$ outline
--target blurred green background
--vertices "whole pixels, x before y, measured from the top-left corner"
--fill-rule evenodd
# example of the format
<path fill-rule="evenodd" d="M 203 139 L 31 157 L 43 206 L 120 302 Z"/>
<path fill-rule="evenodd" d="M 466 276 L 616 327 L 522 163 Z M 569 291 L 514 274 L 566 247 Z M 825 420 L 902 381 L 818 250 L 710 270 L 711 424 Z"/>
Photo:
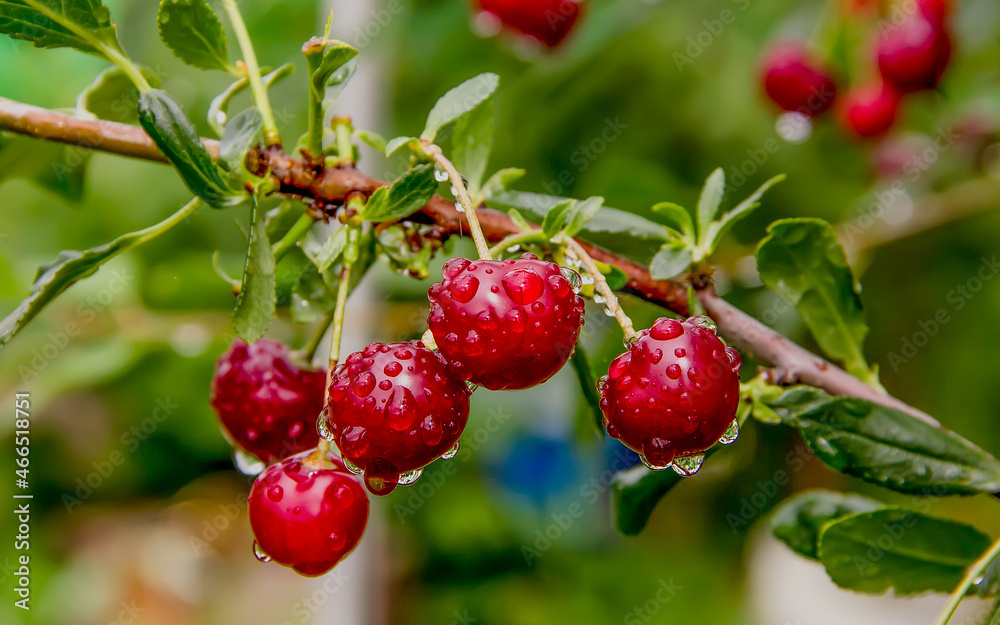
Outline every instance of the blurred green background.
<path fill-rule="evenodd" d="M 208 403 L 209 380 L 228 328 L 233 295 L 211 269 L 213 250 L 234 273 L 242 262 L 244 211 L 202 211 L 175 231 L 121 258 L 67 292 L 0 353 L 0 397 L 31 391 L 33 619 L 36 623 L 262 623 L 346 622 L 523 624 L 534 623 L 758 623 L 748 576 L 757 574 L 746 549 L 767 511 L 790 492 L 813 486 L 859 490 L 905 506 L 915 503 L 830 472 L 813 460 L 792 472 L 787 458 L 802 445 L 790 431 L 750 424 L 737 443 L 668 496 L 641 537 L 625 539 L 614 533 L 603 475 L 622 450 L 595 437 L 573 375 L 567 370 L 543 388 L 511 395 L 478 391 L 456 471 L 430 467 L 420 482 L 377 503 L 363 567 L 364 612 L 353 616 L 296 604 L 314 587 L 283 568 L 254 562 L 242 502 L 251 479 L 237 473 Z M 870 324 L 869 361 L 881 363 L 885 387 L 994 454 L 1000 453 L 999 280 L 988 282 L 958 310 L 949 293 L 975 276 L 1000 239 L 1000 147 L 1000 5 L 990 0 L 965 0 L 956 14 L 957 53 L 940 92 L 913 97 L 898 128 L 881 143 L 857 143 L 828 118 L 817 121 L 808 140 L 788 143 L 776 132 L 776 111 L 760 96 L 756 62 L 767 43 L 781 36 L 808 36 L 824 8 L 820 1 L 775 2 L 594 0 L 569 42 L 553 55 L 526 54 L 507 38 L 480 39 L 470 29 L 470 7 L 462 0 L 400 0 L 401 7 L 364 48 L 358 78 L 377 85 L 377 97 L 361 113 L 385 136 L 416 133 L 437 96 L 471 76 L 488 70 L 500 74 L 497 142 L 490 168 L 523 167 L 529 172 L 517 189 L 580 197 L 602 194 L 609 205 L 643 214 L 659 200 L 692 205 L 704 178 L 719 165 L 731 176 L 730 203 L 778 172 L 788 175 L 751 218 L 738 225 L 721 253 L 718 285 L 728 299 L 810 346 L 795 312 L 776 313 L 776 298 L 759 287 L 746 256 L 774 218 L 811 215 L 846 224 L 867 214 L 896 179 L 906 187 L 853 248 Z M 168 167 L 3 136 L 0 142 L 0 307 L 5 315 L 26 295 L 36 267 L 64 249 L 85 249 L 160 220 L 189 199 L 184 186 Z M 296 137 L 305 127 L 303 41 L 321 31 L 326 11 L 314 0 L 265 0 L 241 6 L 264 65 L 295 62 L 298 72 L 271 93 L 285 137 Z M 0 96 L 42 106 L 68 109 L 105 64 L 73 50 L 43 50 L 0 38 Z M 228 77 L 185 67 L 158 41 L 153 1 L 109 0 L 126 51 L 156 72 L 208 136 L 203 114 Z M 353 343 L 420 336 L 426 286 L 379 267 L 366 280 L 371 289 L 345 328 Z M 931 501 L 931 509 L 998 534 L 996 502 L 982 499 Z M 600 367 L 621 350 L 619 335 L 596 307 L 588 317 L 588 342 Z M 952 319 L 905 363 L 890 366 L 889 358 L 943 307 Z M 909 237 L 870 242 L 872 232 L 897 233 L 924 217 L 941 224 Z M 292 326 L 285 312 L 270 334 L 300 346 L 310 330 Z M 738 17 L 704 47 L 696 39 L 727 8 Z M 5 581 L 10 579 L 12 516 L 0 515 Z M 640 327 L 655 319 L 658 311 L 631 298 L 624 303 Z M 654 612 L 634 612 L 654 599 L 663 582 L 681 588 Z M 360 168 L 381 176 L 394 168 L 366 149 Z M 0 623 L 24 619 L 4 592 Z M 944 131 L 958 136 L 945 150 L 923 152 Z M 4 454 L 13 447 L 11 417 L 0 424 Z M 778 470 L 791 471 L 792 483 L 771 492 Z M 559 521 L 576 504 L 585 512 L 564 529 Z M 847 28 L 862 43 L 870 26 L 858 21 Z M 749 500 L 757 503 L 734 530 L 732 520 Z M 67 162 L 70 172 L 55 180 L 52 162 Z M 10 500 L 10 480 L 3 479 L 0 497 Z M 675 54 L 690 55 L 691 62 L 678 69 Z"/>

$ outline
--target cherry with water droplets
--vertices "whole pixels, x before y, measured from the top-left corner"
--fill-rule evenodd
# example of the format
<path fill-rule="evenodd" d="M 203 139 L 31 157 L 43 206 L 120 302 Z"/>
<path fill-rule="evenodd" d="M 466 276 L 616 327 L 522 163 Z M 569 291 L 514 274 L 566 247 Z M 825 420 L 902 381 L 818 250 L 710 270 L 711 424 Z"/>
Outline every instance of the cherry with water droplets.
<path fill-rule="evenodd" d="M 683 321 L 661 318 L 650 328 L 641 332 L 628 351 L 614 359 L 598 387 L 601 395 L 600 405 L 608 433 L 641 455 L 648 466 L 659 469 L 666 468 L 681 458 L 696 458 L 731 432 L 739 401 L 739 369 L 742 362 L 738 352 L 724 344 L 708 325 L 695 318 Z M 701 463 L 691 461 L 681 468 L 687 471 Z"/>
<path fill-rule="evenodd" d="M 400 475 L 416 471 L 449 452 L 457 443 L 468 420 L 470 392 L 465 383 L 451 373 L 440 355 L 428 349 L 420 341 L 388 344 L 373 343 L 360 352 L 353 353 L 335 369 L 331 382 L 326 427 L 347 462 L 363 473 L 366 487 L 376 495 L 388 494 L 400 483 Z"/>
<path fill-rule="evenodd" d="M 230 438 L 248 452 L 267 464 L 317 445 L 316 419 L 323 407 L 323 396 L 326 377 L 325 372 L 301 368 L 292 362 L 290 350 L 284 344 L 262 338 L 249 346 L 238 338 L 218 360 L 212 382 L 211 403 Z"/>
<path fill-rule="evenodd" d="M 441 353 L 455 374 L 462 379 L 492 390 L 511 390 L 527 388 L 542 383 L 556 373 L 572 354 L 583 323 L 584 303 L 558 264 L 539 260 L 532 254 L 525 254 L 516 260 L 471 260 L 460 258 L 448 260 L 442 272 L 442 281 L 431 286 L 427 294 L 431 304 L 428 319 L 428 326 Z"/>
<path fill-rule="evenodd" d="M 254 553 L 260 561 L 272 561 L 289 567 L 306 576 L 319 576 L 329 571 L 357 546 L 366 526 L 369 513 L 369 503 L 366 493 L 356 478 L 335 458 L 328 454 L 324 457 L 317 457 L 318 451 L 308 451 L 290 457 L 269 467 L 255 480 L 248 498 L 248 516 L 255 540 Z"/>

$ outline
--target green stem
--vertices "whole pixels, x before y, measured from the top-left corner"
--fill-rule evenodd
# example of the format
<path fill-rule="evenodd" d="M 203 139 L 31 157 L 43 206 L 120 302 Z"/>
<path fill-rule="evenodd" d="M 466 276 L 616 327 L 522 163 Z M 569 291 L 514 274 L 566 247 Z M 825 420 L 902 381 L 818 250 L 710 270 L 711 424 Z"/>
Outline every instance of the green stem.
<path fill-rule="evenodd" d="M 260 69 L 250 37 L 235 0 L 223 0 L 223 4 L 237 38 L 247 69 L 247 74 L 254 101 L 262 117 L 266 143 L 270 145 L 280 144 L 280 138 L 273 115 L 266 89 L 261 78 Z"/>
<path fill-rule="evenodd" d="M 324 405 L 329 404 L 329 389 L 333 380 L 333 373 L 338 363 L 345 315 L 346 303 L 350 286 L 352 267 L 352 263 L 348 262 L 345 254 L 345 261 L 342 268 L 338 287 L 337 298 L 332 320 L 332 329 L 327 371 L 326 394 Z M 330 445 L 329 441 L 321 438 L 318 445 L 318 451 L 325 457 Z M 347 239 L 351 239 L 350 232 Z"/>
<path fill-rule="evenodd" d="M 303 347 L 301 351 L 306 361 L 311 363 L 319 347 L 326 332 L 333 320 L 333 316 L 331 313 L 323 320 L 309 340 L 307 344 Z"/>
<path fill-rule="evenodd" d="M 301 216 L 299 219 L 273 247 L 273 253 L 276 263 L 280 261 L 288 251 L 298 243 L 310 230 L 316 221 L 307 213 Z"/>
<path fill-rule="evenodd" d="M 582 245 L 571 237 L 562 236 L 560 242 L 566 246 L 567 255 L 575 258 L 581 262 L 594 281 L 595 290 L 604 297 L 607 309 L 612 313 L 622 330 L 626 341 L 630 341 L 637 335 L 632 322 L 622 308 L 615 292 L 610 288 L 605 277 L 601 272 L 593 259 Z"/>
<path fill-rule="evenodd" d="M 480 258 L 484 260 L 491 260 L 490 250 L 478 220 L 476 212 L 476 207 L 472 201 L 461 175 L 450 161 L 443 154 L 440 147 L 432 144 L 424 147 L 425 153 L 437 163 L 447 174 L 451 183 L 455 190 L 457 198 L 461 204 Z"/>
<path fill-rule="evenodd" d="M 510 235 L 488 250 L 491 257 L 498 255 L 506 249 L 515 245 L 520 245 L 532 243 L 545 243 L 548 239 L 541 230 L 534 230 L 532 231 Z"/>
<path fill-rule="evenodd" d="M 114 46 L 110 46 L 107 42 L 99 38 L 91 31 L 68 19 L 63 15 L 52 10 L 46 5 L 36 0 L 25 0 L 28 5 L 43 14 L 54 22 L 62 26 L 90 45 L 108 59 L 120 67 L 140 91 L 147 91 L 152 88 L 134 63 L 126 57 L 115 39 Z"/>
<path fill-rule="evenodd" d="M 937 625 L 946 625 L 954 614 L 962 600 L 977 579 L 983 575 L 985 571 L 1000 555 L 1000 539 L 998 539 L 981 557 L 968 568 L 962 581 L 952 594 L 948 604 L 937 621 Z"/>
<path fill-rule="evenodd" d="M 350 120 L 345 118 L 336 119 L 335 125 L 336 141 L 338 156 L 341 165 L 354 165 L 354 145 L 351 139 L 352 133 L 352 128 Z"/>

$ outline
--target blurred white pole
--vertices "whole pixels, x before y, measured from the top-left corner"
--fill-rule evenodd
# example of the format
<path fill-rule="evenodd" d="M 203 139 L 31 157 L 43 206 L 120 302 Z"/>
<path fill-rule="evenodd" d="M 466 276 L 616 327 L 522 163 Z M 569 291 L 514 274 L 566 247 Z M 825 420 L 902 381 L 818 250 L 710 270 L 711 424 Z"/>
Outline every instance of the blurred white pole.
<path fill-rule="evenodd" d="M 329 594 L 329 599 L 319 607 L 312 621 L 318 625 L 376 625 L 387 622 L 387 612 L 383 600 L 387 591 L 379 586 L 387 582 L 383 563 L 386 546 L 385 531 L 378 502 L 372 497 L 372 512 L 366 534 L 355 551 L 330 574 L 316 581 L 317 587 L 332 587 L 336 577 L 337 590 Z M 367 42 L 359 35 L 378 14 L 380 3 L 376 0 L 326 0 L 318 18 L 318 24 L 325 24 L 329 11 L 333 9 L 332 37 L 362 48 L 358 69 L 334 105 L 336 114 L 352 117 L 355 127 L 377 129 L 383 96 L 379 63 L 364 49 Z M 348 300 L 342 346 L 342 356 L 361 349 L 371 340 L 375 317 L 370 309 L 377 304 L 373 293 L 364 280 Z"/>

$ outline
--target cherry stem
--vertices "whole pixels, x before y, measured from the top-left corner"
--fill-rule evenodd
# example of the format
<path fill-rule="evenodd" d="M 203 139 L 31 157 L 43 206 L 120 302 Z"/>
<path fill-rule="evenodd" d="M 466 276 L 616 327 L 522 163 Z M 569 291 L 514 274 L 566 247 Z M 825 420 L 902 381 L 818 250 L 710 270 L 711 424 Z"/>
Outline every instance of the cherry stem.
<path fill-rule="evenodd" d="M 247 76 L 250 86 L 254 102 L 260 112 L 263 124 L 266 143 L 270 145 L 280 145 L 280 136 L 278 132 L 266 88 L 263 83 L 257 58 L 247 29 L 235 0 L 223 0 L 223 5 L 237 39 L 247 67 Z"/>
<path fill-rule="evenodd" d="M 998 539 L 981 557 L 968 568 L 962 581 L 952 594 L 948 604 L 937 621 L 937 625 L 947 625 L 968 591 L 975 583 L 978 578 L 985 574 L 986 570 L 1000 555 L 1000 539 Z"/>
<path fill-rule="evenodd" d="M 278 262 L 310 231 L 316 221 L 307 213 L 298 218 L 299 219 L 273 247 L 273 254 L 276 262 Z"/>
<path fill-rule="evenodd" d="M 329 405 L 329 392 L 333 379 L 334 372 L 339 360 L 346 305 L 350 284 L 353 263 L 345 260 L 342 268 L 338 287 L 337 298 L 332 320 L 332 329 L 328 361 L 326 382 L 324 394 L 324 407 Z M 319 453 L 325 457 L 330 447 L 330 442 L 325 439 L 321 438 L 317 447 Z M 352 236 L 349 230 L 348 235 L 349 242 Z"/>
<path fill-rule="evenodd" d="M 443 154 L 439 146 L 431 144 L 423 147 L 425 153 L 430 157 L 446 172 L 455 192 L 457 198 L 461 204 L 480 258 L 484 260 L 492 260 L 490 249 L 477 217 L 476 208 L 468 192 L 464 182 L 460 174 L 451 162 Z"/>
<path fill-rule="evenodd" d="M 605 299 L 605 306 L 614 316 L 622 330 L 626 341 L 630 341 L 637 333 L 631 320 L 621 307 L 616 294 L 610 287 L 593 259 L 582 245 L 571 237 L 565 237 L 563 241 L 567 247 L 567 254 L 581 262 L 593 279 L 595 288 Z"/>

